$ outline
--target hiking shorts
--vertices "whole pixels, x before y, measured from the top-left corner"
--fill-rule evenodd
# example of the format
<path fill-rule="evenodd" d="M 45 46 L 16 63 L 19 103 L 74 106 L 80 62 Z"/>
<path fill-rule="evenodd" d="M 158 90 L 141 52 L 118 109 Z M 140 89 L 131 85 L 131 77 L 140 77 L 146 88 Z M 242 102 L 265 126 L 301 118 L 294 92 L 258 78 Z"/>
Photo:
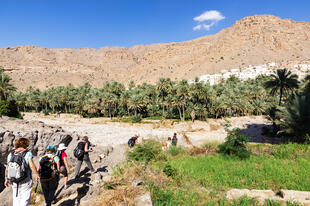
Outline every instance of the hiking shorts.
<path fill-rule="evenodd" d="M 64 177 L 68 177 L 68 172 L 65 166 L 61 166 L 60 168 L 60 172 Z"/>

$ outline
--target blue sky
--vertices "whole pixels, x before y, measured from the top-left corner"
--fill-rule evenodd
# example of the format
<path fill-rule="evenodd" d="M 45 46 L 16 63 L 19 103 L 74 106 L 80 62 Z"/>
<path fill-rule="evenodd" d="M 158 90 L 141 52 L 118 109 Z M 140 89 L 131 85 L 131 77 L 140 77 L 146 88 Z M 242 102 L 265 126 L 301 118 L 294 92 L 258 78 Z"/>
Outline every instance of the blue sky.
<path fill-rule="evenodd" d="M 0 0 L 0 47 L 23 45 L 33 45 L 54 48 L 79 48 L 83 47 L 98 48 L 106 46 L 122 46 L 129 47 L 139 44 L 147 44 L 189 40 L 218 32 L 222 29 L 231 26 L 235 21 L 247 16 L 258 14 L 272 14 L 284 18 L 290 18 L 297 21 L 310 21 L 310 0 L 218 0 L 214 1 L 204 0 Z M 208 11 L 214 11 L 210 13 L 201 14 Z"/>

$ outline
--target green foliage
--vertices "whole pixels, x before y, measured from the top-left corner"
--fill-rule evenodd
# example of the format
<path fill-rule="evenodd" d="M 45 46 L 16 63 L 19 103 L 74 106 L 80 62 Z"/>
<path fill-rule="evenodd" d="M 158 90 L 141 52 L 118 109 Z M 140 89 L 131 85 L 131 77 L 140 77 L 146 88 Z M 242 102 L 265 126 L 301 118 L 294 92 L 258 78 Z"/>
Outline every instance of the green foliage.
<path fill-rule="evenodd" d="M 270 94 L 273 95 L 275 95 L 279 90 L 279 96 L 280 94 L 279 101 L 279 105 L 280 107 L 283 95 L 288 95 L 290 91 L 291 92 L 297 89 L 298 89 L 299 85 L 298 77 L 296 74 L 292 74 L 288 69 L 284 68 L 285 69 L 277 69 L 275 73 L 270 76 L 273 78 L 267 81 L 266 81 L 264 85 L 266 89 L 270 89 Z"/>
<path fill-rule="evenodd" d="M 167 153 L 173 156 L 176 156 L 180 154 L 184 154 L 185 152 L 185 150 L 183 148 L 172 145 L 171 146 L 167 152 L 169 152 Z"/>
<path fill-rule="evenodd" d="M 274 200 L 267 200 L 265 203 L 266 206 L 282 206 L 282 204 L 281 203 Z"/>
<path fill-rule="evenodd" d="M 136 145 L 133 150 L 129 152 L 127 156 L 128 160 L 138 161 L 142 161 L 147 162 L 151 160 L 157 159 L 159 158 L 161 153 L 162 153 L 161 144 L 158 142 L 154 140 L 145 140 L 141 143 Z"/>
<path fill-rule="evenodd" d="M 135 123 L 140 123 L 142 120 L 142 115 L 141 114 L 137 114 L 137 115 L 131 117 L 132 122 Z"/>
<path fill-rule="evenodd" d="M 0 102 L 0 115 L 7 116 L 9 115 L 10 111 L 10 109 L 9 102 L 3 100 L 1 101 Z"/>
<path fill-rule="evenodd" d="M 1 115 L 6 116 L 13 117 L 22 119 L 22 115 L 18 112 L 16 102 L 14 101 L 6 101 L 2 100 L 1 102 L 0 100 L 0 117 Z"/>
<path fill-rule="evenodd" d="M 285 128 L 287 133 L 291 134 L 294 137 L 288 140 L 293 141 L 294 141 L 302 143 L 306 141 L 307 141 L 306 135 L 310 133 L 310 94 L 300 95 L 296 95 L 292 96 L 288 103 L 278 114 L 280 118 L 279 124 Z"/>
<path fill-rule="evenodd" d="M 259 115 L 263 114 L 266 108 L 275 103 L 276 99 L 273 97 L 269 97 L 267 92 L 263 87 L 266 77 L 260 77 L 254 80 L 242 81 L 235 77 L 232 78 L 219 84 L 212 86 L 206 83 L 199 82 L 198 80 L 191 84 L 184 80 L 177 82 L 172 81 L 169 79 L 162 79 L 154 85 L 144 83 L 140 85 L 131 84 L 128 90 L 125 89 L 124 85 L 116 82 L 106 82 L 102 88 L 93 88 L 87 83 L 78 87 L 74 87 L 71 83 L 66 86 L 52 87 L 42 91 L 36 88 L 30 87 L 24 92 L 17 92 L 13 98 L 17 101 L 20 111 L 47 111 L 53 113 L 57 112 L 74 113 L 82 115 L 86 117 L 97 117 L 102 116 L 112 118 L 129 118 L 140 115 L 146 118 L 153 116 L 158 116 L 154 119 L 178 119 L 184 121 L 191 118 L 205 120 L 210 117 L 218 118 L 228 116 Z"/>
<path fill-rule="evenodd" d="M 220 154 L 221 153 L 229 155 L 233 155 L 237 156 L 242 159 L 249 158 L 251 153 L 247 149 L 247 142 L 249 141 L 247 137 L 240 133 L 240 129 L 235 129 L 231 131 L 228 134 L 224 143 L 219 145 Z"/>
<path fill-rule="evenodd" d="M 165 165 L 165 166 L 163 170 L 164 173 L 169 177 L 175 177 L 177 174 L 177 170 L 169 164 Z"/>

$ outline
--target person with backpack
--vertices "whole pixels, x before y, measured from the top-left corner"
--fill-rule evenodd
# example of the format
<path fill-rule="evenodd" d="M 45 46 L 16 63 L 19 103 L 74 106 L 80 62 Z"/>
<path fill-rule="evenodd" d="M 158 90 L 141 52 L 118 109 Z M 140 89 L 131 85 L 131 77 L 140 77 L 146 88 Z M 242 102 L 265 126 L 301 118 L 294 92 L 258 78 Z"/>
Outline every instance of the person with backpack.
<path fill-rule="evenodd" d="M 61 173 L 64 177 L 64 181 L 65 187 L 63 188 L 67 189 L 68 187 L 67 183 L 68 181 L 68 174 L 70 169 L 69 168 L 68 160 L 67 159 L 67 155 L 65 151 L 67 148 L 64 143 L 61 143 L 60 145 L 59 143 L 57 155 L 60 159 L 60 175 Z"/>
<path fill-rule="evenodd" d="M 138 143 L 139 139 L 139 135 L 136 135 L 132 137 L 128 140 L 128 146 L 132 148 L 133 147 Z"/>
<path fill-rule="evenodd" d="M 88 141 L 88 137 L 86 136 L 84 136 L 80 142 L 78 144 L 74 151 L 74 156 L 78 159 L 75 171 L 75 178 L 76 180 L 79 176 L 79 174 L 83 161 L 85 161 L 89 169 L 90 169 L 94 174 L 95 170 L 92 165 L 89 156 L 89 152 L 93 152 L 93 149 L 90 149 L 90 147 L 91 143 Z"/>
<path fill-rule="evenodd" d="M 46 204 L 46 206 L 51 206 L 53 199 L 54 201 L 54 196 L 56 192 L 58 186 L 59 180 L 60 162 L 60 158 L 56 155 L 54 154 L 55 152 L 55 147 L 52 145 L 48 145 L 46 149 L 46 154 L 40 157 L 39 162 L 39 168 L 38 166 L 40 176 L 40 180 L 45 200 Z"/>
<path fill-rule="evenodd" d="M 32 185 L 32 172 L 36 174 L 36 179 L 38 182 L 40 178 L 35 165 L 33 161 L 33 156 L 31 152 L 27 150 L 30 144 L 30 140 L 26 138 L 20 138 L 14 142 L 14 146 L 15 150 L 8 155 L 7 160 L 7 164 L 5 172 L 5 186 L 7 187 L 12 184 L 13 194 L 13 206 L 29 206 L 30 204 Z"/>
<path fill-rule="evenodd" d="M 175 132 L 172 139 L 172 145 L 177 146 L 177 140 L 178 142 L 177 135 Z"/>

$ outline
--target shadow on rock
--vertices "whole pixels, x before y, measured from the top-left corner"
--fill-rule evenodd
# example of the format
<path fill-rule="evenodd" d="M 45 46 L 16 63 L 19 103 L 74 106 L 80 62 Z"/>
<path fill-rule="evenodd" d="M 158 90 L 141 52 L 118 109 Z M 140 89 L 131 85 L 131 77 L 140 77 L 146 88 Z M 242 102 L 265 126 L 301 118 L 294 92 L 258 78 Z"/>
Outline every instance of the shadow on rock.
<path fill-rule="evenodd" d="M 85 182 L 81 187 L 77 188 L 77 196 L 73 199 L 66 200 L 60 203 L 59 206 L 69 206 L 78 205 L 76 206 L 80 205 L 81 199 L 86 196 L 89 190 L 89 187 Z"/>
<path fill-rule="evenodd" d="M 108 168 L 107 170 L 108 166 L 104 166 L 102 167 L 97 169 L 96 172 L 108 172 Z"/>

